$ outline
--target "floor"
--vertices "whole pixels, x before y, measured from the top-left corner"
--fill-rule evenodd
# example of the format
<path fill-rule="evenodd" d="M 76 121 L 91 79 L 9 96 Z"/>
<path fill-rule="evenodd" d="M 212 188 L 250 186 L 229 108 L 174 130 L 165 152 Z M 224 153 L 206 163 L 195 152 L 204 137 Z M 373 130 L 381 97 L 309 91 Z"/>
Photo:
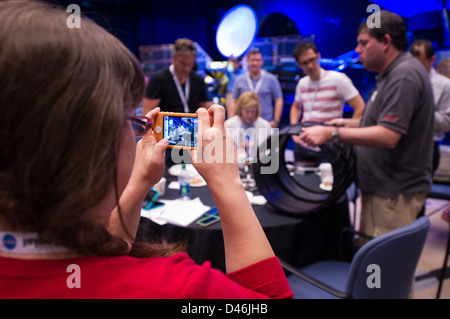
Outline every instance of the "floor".
<path fill-rule="evenodd" d="M 416 271 L 414 299 L 435 299 L 437 295 L 439 280 L 445 256 L 450 227 L 450 223 L 442 218 L 442 212 L 449 207 L 449 201 L 428 198 L 426 204 L 426 210 L 425 214 L 430 218 L 431 225 L 425 246 Z M 440 148 L 441 153 L 440 164 L 434 175 L 434 181 L 439 182 L 450 182 L 450 145 L 441 145 Z M 440 294 L 440 299 L 450 299 L 450 273 L 449 262 L 447 262 L 447 268 L 445 272 L 446 279 L 444 279 Z"/>
<path fill-rule="evenodd" d="M 426 214 L 430 219 L 431 225 L 423 251 L 416 270 L 415 289 L 414 299 L 435 299 L 438 291 L 439 278 L 443 265 L 448 236 L 449 236 L 450 223 L 442 218 L 442 212 L 449 206 L 447 201 L 428 198 L 426 205 Z M 443 283 L 440 294 L 440 299 L 450 299 L 450 268 L 448 268 L 450 262 L 447 263 L 446 278 Z"/>

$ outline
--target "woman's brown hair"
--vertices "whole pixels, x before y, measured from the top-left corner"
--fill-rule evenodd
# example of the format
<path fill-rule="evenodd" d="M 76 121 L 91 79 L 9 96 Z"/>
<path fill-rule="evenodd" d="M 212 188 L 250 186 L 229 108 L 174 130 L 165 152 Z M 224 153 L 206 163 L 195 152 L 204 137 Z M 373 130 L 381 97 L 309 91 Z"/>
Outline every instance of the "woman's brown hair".
<path fill-rule="evenodd" d="M 127 253 L 127 243 L 121 239 L 110 235 L 107 231 L 84 212 L 102 200 L 112 185 L 117 185 L 117 154 L 119 147 L 119 134 L 124 124 L 124 110 L 136 107 L 142 99 L 145 86 L 144 76 L 138 61 L 117 39 L 88 19 L 82 18 L 80 28 L 69 28 L 66 22 L 69 15 L 64 9 L 36 1 L 0 1 L 0 115 L 0 225 L 11 230 L 37 231 L 42 238 L 70 248 L 79 253 L 89 255 L 121 255 Z M 136 255 L 165 255 L 169 250 L 164 244 L 145 247 L 146 253 L 136 251 Z"/>

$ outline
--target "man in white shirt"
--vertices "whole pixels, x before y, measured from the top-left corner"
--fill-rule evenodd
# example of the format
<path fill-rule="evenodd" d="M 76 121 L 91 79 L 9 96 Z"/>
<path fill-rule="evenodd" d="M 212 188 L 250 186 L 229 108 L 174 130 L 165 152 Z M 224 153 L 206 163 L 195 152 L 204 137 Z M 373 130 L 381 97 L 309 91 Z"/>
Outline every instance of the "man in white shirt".
<path fill-rule="evenodd" d="M 297 44 L 294 50 L 293 55 L 296 60 L 299 67 L 308 75 L 300 79 L 296 87 L 295 99 L 290 111 L 290 125 L 296 125 L 299 121 L 301 117 L 301 122 L 311 122 L 324 123 L 334 119 L 343 117 L 343 109 L 346 102 L 354 109 L 353 118 L 361 118 L 365 105 L 364 101 L 359 92 L 355 87 L 349 77 L 343 73 L 325 70 L 320 66 L 319 61 L 321 56 L 315 44 L 311 42 Z M 308 147 L 300 140 L 299 136 L 294 136 L 291 137 L 295 141 L 294 156 L 297 161 L 305 161 L 319 162 L 325 159 L 323 155 L 318 147 L 314 148 Z"/>
<path fill-rule="evenodd" d="M 443 140 L 446 132 L 450 131 L 450 79 L 436 72 L 433 66 L 435 62 L 436 57 L 432 43 L 429 40 L 422 39 L 416 40 L 410 45 L 409 52 L 422 63 L 429 74 L 433 89 L 435 105 L 435 111 L 434 138 L 433 171 L 434 171 L 438 168 L 440 159 L 439 142 Z"/>
<path fill-rule="evenodd" d="M 348 76 L 340 72 L 324 70 L 319 64 L 319 60 L 321 56 L 315 44 L 310 42 L 298 44 L 294 50 L 293 55 L 296 60 L 299 67 L 308 75 L 300 79 L 296 88 L 295 100 L 291 107 L 290 116 L 290 125 L 296 125 L 302 115 L 302 122 L 318 122 L 322 123 L 333 119 L 343 117 L 343 107 L 346 102 L 354 109 L 353 118 L 360 118 L 364 109 L 365 104 L 363 99 Z"/>

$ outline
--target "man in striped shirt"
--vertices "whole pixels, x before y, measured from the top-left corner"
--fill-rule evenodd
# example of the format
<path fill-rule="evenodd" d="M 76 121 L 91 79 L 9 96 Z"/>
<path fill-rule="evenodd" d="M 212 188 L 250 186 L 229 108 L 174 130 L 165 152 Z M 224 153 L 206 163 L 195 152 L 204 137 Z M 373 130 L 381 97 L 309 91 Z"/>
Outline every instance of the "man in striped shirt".
<path fill-rule="evenodd" d="M 322 123 L 337 118 L 343 117 L 343 107 L 346 102 L 354 109 L 353 118 L 360 118 L 364 109 L 365 104 L 363 99 L 348 76 L 340 72 L 324 70 L 319 64 L 320 54 L 314 43 L 309 42 L 298 44 L 293 53 L 298 65 L 308 75 L 300 80 L 296 88 L 295 100 L 291 107 L 290 118 L 290 124 L 293 125 L 297 124 L 301 116 L 303 122 L 317 122 Z"/>

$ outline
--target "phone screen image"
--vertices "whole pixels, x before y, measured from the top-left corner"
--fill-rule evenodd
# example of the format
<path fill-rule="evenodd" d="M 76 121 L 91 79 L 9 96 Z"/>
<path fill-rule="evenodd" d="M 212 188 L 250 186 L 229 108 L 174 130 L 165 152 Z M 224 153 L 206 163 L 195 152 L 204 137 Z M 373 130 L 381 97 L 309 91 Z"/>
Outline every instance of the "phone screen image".
<path fill-rule="evenodd" d="M 211 216 L 207 216 L 200 219 L 196 222 L 197 224 L 198 225 L 202 227 L 206 227 L 216 223 L 220 221 L 220 219 L 219 215 L 209 215 Z"/>
<path fill-rule="evenodd" d="M 176 146 L 197 147 L 198 120 L 198 118 L 194 117 L 182 117 L 164 115 L 164 128 L 163 137 L 169 139 L 169 146 Z"/>

